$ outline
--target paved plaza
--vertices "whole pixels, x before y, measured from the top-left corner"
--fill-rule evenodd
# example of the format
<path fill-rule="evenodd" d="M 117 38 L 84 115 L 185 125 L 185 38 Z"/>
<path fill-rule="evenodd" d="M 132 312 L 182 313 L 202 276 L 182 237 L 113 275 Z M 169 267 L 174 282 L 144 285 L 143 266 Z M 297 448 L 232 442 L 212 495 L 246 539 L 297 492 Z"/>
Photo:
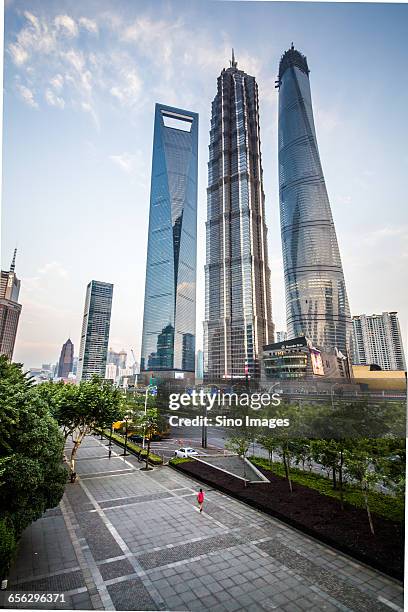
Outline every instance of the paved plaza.
<path fill-rule="evenodd" d="M 141 465 L 134 456 L 120 457 L 121 449 L 115 447 L 110 460 L 107 455 L 106 442 L 89 436 L 78 452 L 77 472 L 80 476 L 75 484 L 68 484 L 62 501 L 58 508 L 49 511 L 25 531 L 9 581 L 9 592 L 64 593 L 65 603 L 37 604 L 41 608 L 115 610 L 192 610 L 231 611 L 283 610 L 289 612 L 305 610 L 380 611 L 403 610 L 402 585 L 346 557 L 267 516 L 219 492 L 206 489 L 204 512 L 200 514 L 195 500 L 199 484 L 168 467 L 159 467 L 147 473 L 140 470 Z M 25 607 L 37 607 L 32 602 Z"/>

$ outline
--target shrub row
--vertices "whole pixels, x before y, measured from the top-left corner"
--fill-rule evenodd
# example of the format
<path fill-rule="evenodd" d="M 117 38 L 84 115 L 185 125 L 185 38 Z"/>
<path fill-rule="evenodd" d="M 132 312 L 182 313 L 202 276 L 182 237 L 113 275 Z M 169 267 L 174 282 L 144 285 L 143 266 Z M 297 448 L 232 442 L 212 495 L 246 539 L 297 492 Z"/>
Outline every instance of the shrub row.
<path fill-rule="evenodd" d="M 184 463 L 190 462 L 193 460 L 189 458 L 173 457 L 175 458 L 170 459 L 169 462 L 170 465 L 178 465 Z"/>
<path fill-rule="evenodd" d="M 399 522 L 404 520 L 404 504 L 403 499 L 384 494 L 380 492 L 370 491 L 368 494 L 369 503 L 371 511 L 376 514 L 388 519 Z M 332 484 L 332 480 L 316 473 L 307 472 L 297 468 L 291 467 L 290 471 L 291 479 L 294 482 L 315 490 L 324 495 L 335 498 L 340 500 L 340 494 L 339 490 L 334 490 Z M 358 487 L 345 483 L 343 486 L 343 495 L 344 501 L 358 508 L 365 508 L 365 502 L 363 494 Z M 256 457 L 250 457 L 250 461 L 257 466 L 270 471 L 279 476 L 285 477 L 285 473 L 283 464 L 279 462 L 270 463 L 267 459 Z"/>
<path fill-rule="evenodd" d="M 134 454 L 138 455 L 141 458 L 145 459 L 147 454 L 147 450 L 143 448 L 128 440 L 127 445 L 127 449 Z M 153 453 L 149 453 L 149 462 L 153 465 L 160 465 L 163 463 L 162 458 L 158 455 Z M 124 439 L 120 436 L 114 433 L 112 435 L 112 440 L 122 447 L 126 446 L 125 445 Z M 110 436 L 110 430 L 104 428 L 103 432 L 99 431 L 99 433 L 103 433 L 109 440 Z"/>

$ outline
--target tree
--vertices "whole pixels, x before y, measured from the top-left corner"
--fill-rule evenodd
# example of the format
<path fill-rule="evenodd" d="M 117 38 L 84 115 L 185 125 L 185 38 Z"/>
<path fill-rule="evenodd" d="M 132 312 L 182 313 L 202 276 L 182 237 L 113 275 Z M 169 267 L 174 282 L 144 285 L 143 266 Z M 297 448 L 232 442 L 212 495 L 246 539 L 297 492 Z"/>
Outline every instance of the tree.
<path fill-rule="evenodd" d="M 75 480 L 75 461 L 78 450 L 84 438 L 97 428 L 110 427 L 113 422 L 121 419 L 124 411 L 122 393 L 109 382 L 95 376 L 89 381 L 82 381 L 77 385 L 64 384 L 63 386 L 56 385 L 55 396 L 51 393 L 52 400 L 50 407 L 64 433 L 66 439 L 71 433 L 73 437 L 73 445 L 70 458 L 70 468 L 71 480 Z"/>
<path fill-rule="evenodd" d="M 269 462 L 272 467 L 273 461 L 273 453 L 279 446 L 279 442 L 277 442 L 276 435 L 274 434 L 274 430 L 270 429 L 266 429 L 264 433 L 258 436 L 257 441 L 268 453 L 269 457 Z"/>
<path fill-rule="evenodd" d="M 146 413 L 142 412 L 139 413 L 139 425 L 143 428 L 144 434 L 148 441 L 146 457 L 145 471 L 150 469 L 148 464 L 150 451 L 151 441 L 153 435 L 156 431 L 158 426 L 159 416 L 157 408 L 152 407 L 147 409 Z"/>
<path fill-rule="evenodd" d="M 239 457 L 243 459 L 243 464 L 244 478 L 246 481 L 246 463 L 245 459 L 249 449 L 249 447 L 253 439 L 253 434 L 245 429 L 237 429 L 228 439 L 225 444 L 225 447 L 233 452 L 237 453 Z"/>
<path fill-rule="evenodd" d="M 65 442 L 80 423 L 80 415 L 76 408 L 76 402 L 78 390 L 77 386 L 73 384 L 67 384 L 61 381 L 55 383 L 50 381 L 36 386 L 35 391 L 47 404 L 51 413 L 60 425 L 64 436 Z"/>
<path fill-rule="evenodd" d="M 376 464 L 378 460 L 373 452 L 373 447 L 372 440 L 363 439 L 354 441 L 352 450 L 346 451 L 344 458 L 346 469 L 350 476 L 358 482 L 362 491 L 364 498 L 371 534 L 375 534 L 373 522 L 369 504 L 369 493 L 381 479 L 381 472 Z"/>
<path fill-rule="evenodd" d="M 64 440 L 56 422 L 50 414 L 46 403 L 34 389 L 32 383 L 22 371 L 21 364 L 10 363 L 4 356 L 0 356 L 0 575 L 6 575 L 15 545 L 23 530 L 33 521 L 38 519 L 48 508 L 55 507 L 61 499 L 67 479 L 67 472 L 63 462 Z"/>

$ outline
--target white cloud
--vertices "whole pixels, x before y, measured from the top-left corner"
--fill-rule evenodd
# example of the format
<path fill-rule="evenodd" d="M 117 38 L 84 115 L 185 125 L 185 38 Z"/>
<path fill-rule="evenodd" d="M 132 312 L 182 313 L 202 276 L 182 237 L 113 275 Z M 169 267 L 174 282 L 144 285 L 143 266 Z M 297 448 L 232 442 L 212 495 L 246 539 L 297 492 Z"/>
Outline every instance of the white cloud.
<path fill-rule="evenodd" d="M 134 69 L 128 71 L 122 70 L 120 74 L 121 82 L 117 85 L 110 88 L 110 93 L 124 105 L 129 106 L 133 105 L 137 100 L 142 89 L 142 80 Z"/>
<path fill-rule="evenodd" d="M 82 110 L 88 113 L 89 113 L 93 120 L 96 128 L 98 131 L 100 128 L 100 124 L 98 116 L 95 110 L 92 105 L 88 102 L 82 102 L 81 105 Z"/>
<path fill-rule="evenodd" d="M 43 291 L 46 286 L 44 279 L 45 276 L 49 281 L 51 277 L 56 278 L 64 279 L 68 277 L 68 272 L 60 262 L 56 261 L 51 261 L 36 270 L 36 275 L 31 277 L 22 277 L 22 288 L 29 293 L 36 292 L 40 290 Z"/>
<path fill-rule="evenodd" d="M 38 274 L 43 276 L 52 274 L 52 275 L 64 278 L 68 277 L 68 272 L 60 262 L 56 261 L 52 261 L 47 263 L 42 267 L 38 269 Z"/>
<path fill-rule="evenodd" d="M 16 37 L 17 41 L 11 45 L 9 45 L 9 48 L 14 44 L 18 45 L 21 54 L 21 49 L 26 53 L 41 53 L 48 54 L 55 50 L 56 44 L 56 38 L 53 32 L 50 31 L 48 25 L 44 22 L 40 22 L 38 18 L 32 14 L 26 11 L 24 15 L 28 23 L 20 30 Z"/>
<path fill-rule="evenodd" d="M 97 34 L 98 32 L 98 27 L 97 23 L 93 20 L 89 19 L 85 17 L 81 17 L 79 20 L 79 25 L 88 31 Z"/>
<path fill-rule="evenodd" d="M 34 28 L 35 30 L 40 31 L 40 25 L 39 21 L 37 17 L 31 13 L 25 10 L 24 15 Z"/>
<path fill-rule="evenodd" d="M 67 52 L 62 54 L 62 55 L 73 68 L 80 74 L 84 70 L 85 62 L 84 56 L 82 52 L 74 51 L 76 50 L 72 49 Z"/>
<path fill-rule="evenodd" d="M 38 103 L 35 101 L 33 92 L 29 88 L 19 83 L 16 86 L 21 98 L 23 99 L 26 104 L 34 108 L 38 108 Z"/>
<path fill-rule="evenodd" d="M 383 241 L 388 239 L 392 239 L 396 241 L 402 238 L 405 243 L 408 238 L 408 226 L 388 226 L 377 230 L 372 231 L 367 234 L 363 237 L 364 242 L 371 247 Z"/>
<path fill-rule="evenodd" d="M 64 82 L 64 77 L 60 74 L 56 74 L 51 80 L 50 78 L 50 83 L 54 89 L 58 92 L 62 90 Z"/>
<path fill-rule="evenodd" d="M 75 38 L 78 34 L 78 27 L 76 23 L 70 16 L 66 15 L 59 15 L 54 18 L 54 23 L 58 31 L 71 38 Z"/>
<path fill-rule="evenodd" d="M 132 154 L 125 152 L 121 154 L 113 155 L 109 156 L 110 160 L 126 173 L 132 175 L 136 174 L 144 169 L 144 166 L 142 154 L 139 150 L 136 154 Z"/>
<path fill-rule="evenodd" d="M 8 50 L 11 56 L 14 63 L 18 66 L 20 66 L 26 62 L 29 57 L 29 53 L 21 45 L 13 43 L 9 45 Z"/>
<path fill-rule="evenodd" d="M 98 105 L 111 101 L 119 113 L 121 108 L 138 110 L 150 96 L 178 105 L 182 96 L 184 105 L 193 107 L 204 113 L 205 98 L 201 89 L 197 95 L 197 89 L 209 74 L 216 76 L 223 67 L 227 65 L 232 50 L 227 34 L 221 31 L 216 37 L 200 28 L 193 29 L 186 27 L 181 17 L 156 19 L 142 15 L 129 23 L 116 14 L 103 12 L 95 19 L 81 17 L 76 20 L 68 14 L 62 14 L 52 17 L 37 16 L 27 12 L 23 26 L 8 46 L 8 54 L 19 70 L 20 82 L 30 90 L 38 92 L 38 98 L 53 106 L 68 106 L 88 112 L 98 129 Z M 91 50 L 80 46 L 79 28 L 97 35 L 103 24 L 104 31 L 109 28 L 109 47 L 98 47 Z M 242 49 L 237 56 L 239 67 L 259 77 L 262 65 L 258 57 Z"/>
<path fill-rule="evenodd" d="M 47 89 L 45 93 L 45 98 L 47 102 L 50 106 L 54 106 L 59 108 L 62 109 L 65 107 L 65 103 L 64 99 L 56 95 L 51 89 Z"/>

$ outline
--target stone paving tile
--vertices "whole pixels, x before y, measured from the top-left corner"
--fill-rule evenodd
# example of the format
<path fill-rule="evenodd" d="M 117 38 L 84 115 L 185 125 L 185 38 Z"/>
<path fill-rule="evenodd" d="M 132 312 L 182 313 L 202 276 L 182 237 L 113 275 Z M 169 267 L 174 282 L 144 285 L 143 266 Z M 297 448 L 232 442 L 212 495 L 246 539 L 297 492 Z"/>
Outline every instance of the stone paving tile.
<path fill-rule="evenodd" d="M 81 570 L 76 570 L 76 571 L 54 575 L 44 578 L 37 578 L 33 580 L 25 581 L 19 581 L 17 582 L 11 581 L 10 585 L 11 589 L 15 589 L 21 591 L 46 591 L 54 593 L 68 591 L 84 586 L 85 583 L 82 574 Z"/>
<path fill-rule="evenodd" d="M 239 540 L 232 535 L 221 535 L 203 539 L 196 542 L 191 542 L 187 544 L 176 546 L 138 556 L 138 560 L 144 569 L 149 569 L 174 562 L 213 552 L 220 549 L 224 549 L 238 544 Z"/>
<path fill-rule="evenodd" d="M 121 555 L 122 551 L 100 517 L 94 513 L 81 513 L 80 519 L 80 530 L 88 545 L 95 560 L 97 561 Z"/>
<path fill-rule="evenodd" d="M 172 497 L 170 493 L 159 491 L 160 492 L 141 495 L 135 496 L 108 501 L 100 502 L 99 504 L 101 508 L 110 508 L 118 506 L 126 505 L 159 499 L 167 498 Z"/>
<path fill-rule="evenodd" d="M 78 481 L 71 486 L 66 487 L 65 494 L 70 504 L 75 511 L 85 511 L 93 509 L 93 506 L 85 492 L 80 485 Z"/>
<path fill-rule="evenodd" d="M 136 578 L 132 578 L 134 579 L 110 585 L 107 588 L 116 610 L 156 610 L 157 608 L 152 598 L 140 579 Z"/>
<path fill-rule="evenodd" d="M 128 475 L 121 474 L 120 477 L 116 474 L 102 478 L 96 478 L 87 481 L 86 486 L 89 491 L 98 502 L 121 498 L 125 498 L 136 495 L 151 493 L 155 493 L 163 490 L 148 478 L 141 483 L 139 474 L 135 472 L 129 472 Z"/>
<path fill-rule="evenodd" d="M 82 480 L 87 480 L 97 478 L 102 478 L 111 476 L 115 476 L 129 474 L 133 473 L 133 469 L 131 468 L 127 468 L 129 469 L 119 469 L 110 471 L 94 473 L 86 473 L 81 476 Z"/>
<path fill-rule="evenodd" d="M 306 557 L 297 553 L 290 549 L 278 540 L 271 540 L 257 545 L 263 550 L 287 567 L 295 572 L 302 577 L 323 590 L 347 607 L 358 612 L 364 612 L 368 609 L 384 612 L 389 611 L 389 607 L 379 602 L 353 586 L 339 579 L 333 572 L 323 569 Z"/>
<path fill-rule="evenodd" d="M 9 579 L 16 582 L 35 576 L 46 574 L 55 571 L 73 568 L 78 565 L 72 544 L 62 516 L 43 517 L 35 522 L 23 532 L 17 552 L 17 559 L 10 572 Z"/>
<path fill-rule="evenodd" d="M 124 559 L 119 560 L 97 565 L 104 580 L 110 580 L 119 577 L 128 575 L 134 573 L 134 569 L 128 560 Z"/>
<path fill-rule="evenodd" d="M 49 518 L 55 516 L 61 516 L 62 514 L 61 510 L 59 507 L 55 507 L 57 508 L 54 508 L 47 510 L 41 518 Z"/>
<path fill-rule="evenodd" d="M 191 479 L 168 468 L 158 468 L 147 473 L 138 471 L 140 466 L 134 457 L 106 459 L 107 448 L 94 438 L 87 438 L 77 456 L 82 475 L 77 483 L 67 486 L 66 497 L 72 512 L 61 515 L 59 509 L 49 511 L 23 534 L 17 560 L 10 577 L 10 584 L 23 582 L 31 588 L 54 588 L 83 584 L 67 594 L 65 609 L 101 609 L 136 610 L 237 611 L 277 610 L 287 612 L 333 610 L 345 612 L 367 610 L 392 610 L 378 599 L 379 595 L 396 607 L 401 607 L 402 587 L 386 577 L 355 562 L 259 512 L 210 488 L 206 492 L 205 512 L 198 514 L 194 492 L 201 486 Z"/>

